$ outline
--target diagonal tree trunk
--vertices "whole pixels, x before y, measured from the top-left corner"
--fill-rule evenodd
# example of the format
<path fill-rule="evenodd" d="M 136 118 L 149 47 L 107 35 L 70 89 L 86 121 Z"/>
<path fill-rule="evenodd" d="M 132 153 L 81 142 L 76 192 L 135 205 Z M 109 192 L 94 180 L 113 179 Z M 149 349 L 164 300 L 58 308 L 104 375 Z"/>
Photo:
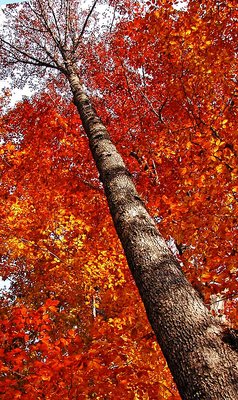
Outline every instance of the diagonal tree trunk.
<path fill-rule="evenodd" d="M 237 354 L 227 341 L 219 323 L 209 312 L 196 292 L 184 276 L 176 259 L 161 236 L 138 194 L 130 175 L 120 155 L 112 142 L 108 133 L 90 102 L 82 87 L 74 65 L 68 62 L 68 72 L 67 76 L 82 123 L 89 140 L 90 148 L 98 169 L 105 191 L 116 230 L 123 246 L 128 263 L 144 304 L 149 320 L 177 385 L 182 398 L 186 400 L 237 400 L 238 386 Z"/>
<path fill-rule="evenodd" d="M 49 0 L 35 0 L 29 3 L 27 1 L 23 7 L 24 14 L 14 20 L 16 25 L 9 26 L 13 36 L 0 37 L 1 51 L 4 66 L 25 65 L 32 68 L 41 67 L 56 69 L 65 75 L 70 84 L 76 106 L 80 115 L 105 191 L 113 220 L 127 258 L 128 263 L 144 304 L 149 320 L 164 354 L 183 400 L 237 400 L 238 386 L 238 356 L 234 348 L 236 339 L 230 333 L 224 333 L 220 324 L 209 312 L 197 293 L 186 279 L 174 257 L 161 236 L 138 194 L 128 171 L 120 155 L 111 141 L 108 132 L 97 115 L 82 87 L 76 67 L 73 62 L 88 20 L 87 18 L 80 33 L 74 23 L 76 19 L 78 3 L 72 0 L 61 1 L 63 13 L 53 9 L 56 3 Z M 67 12 L 72 8 L 72 16 Z M 39 35 L 44 38 L 39 43 Z M 95 0 L 92 11 L 97 1 Z"/>

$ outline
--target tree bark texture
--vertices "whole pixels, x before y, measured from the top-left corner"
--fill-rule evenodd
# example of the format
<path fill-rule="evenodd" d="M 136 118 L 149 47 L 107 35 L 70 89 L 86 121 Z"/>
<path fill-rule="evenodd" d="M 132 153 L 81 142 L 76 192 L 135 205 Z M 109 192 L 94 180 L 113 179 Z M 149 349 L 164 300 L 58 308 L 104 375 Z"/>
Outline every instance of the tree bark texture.
<path fill-rule="evenodd" d="M 113 144 L 105 127 L 96 113 L 83 89 L 79 78 L 72 65 L 68 65 L 68 78 L 74 98 L 74 102 L 80 115 L 84 128 L 89 140 L 89 144 L 102 181 L 115 227 L 124 249 L 127 260 L 145 307 L 148 318 L 176 383 L 182 399 L 187 400 L 238 400 L 238 356 L 235 350 L 225 341 L 222 328 L 217 320 L 213 317 L 205 306 L 197 293 L 185 277 L 176 259 L 165 242 L 139 196 L 130 175 L 120 155 Z"/>

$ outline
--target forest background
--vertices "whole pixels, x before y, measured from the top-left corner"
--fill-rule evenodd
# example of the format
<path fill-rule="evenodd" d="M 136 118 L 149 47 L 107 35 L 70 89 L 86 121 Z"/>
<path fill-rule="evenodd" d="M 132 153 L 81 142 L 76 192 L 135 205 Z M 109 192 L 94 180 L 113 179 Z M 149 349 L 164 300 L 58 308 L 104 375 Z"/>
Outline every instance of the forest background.
<path fill-rule="evenodd" d="M 1 276 L 11 284 L 8 290 L 2 290 L 2 382 L 3 399 L 66 398 L 180 399 L 145 315 L 138 293 L 128 269 L 110 218 L 100 182 L 89 151 L 86 138 L 64 81 L 51 74 L 43 84 L 40 92 L 32 98 L 18 103 L 15 108 L 5 112 L 12 93 L 5 88 L 2 96 L 1 139 L 2 182 L 1 187 Z M 192 2 L 178 10 L 168 2 L 148 2 L 144 11 L 133 3 L 117 4 L 118 21 L 111 21 L 98 37 L 93 37 L 92 32 L 98 17 L 96 12 L 91 17 L 90 33 L 85 39 L 81 73 L 94 105 L 126 162 L 142 197 L 161 232 L 176 255 L 186 276 L 200 294 L 209 308 L 233 328 L 237 329 L 237 207 L 238 186 L 237 173 L 237 110 L 237 55 L 236 50 L 237 32 L 234 28 L 235 2 Z M 25 82 L 22 75 L 18 77 L 19 86 Z"/>

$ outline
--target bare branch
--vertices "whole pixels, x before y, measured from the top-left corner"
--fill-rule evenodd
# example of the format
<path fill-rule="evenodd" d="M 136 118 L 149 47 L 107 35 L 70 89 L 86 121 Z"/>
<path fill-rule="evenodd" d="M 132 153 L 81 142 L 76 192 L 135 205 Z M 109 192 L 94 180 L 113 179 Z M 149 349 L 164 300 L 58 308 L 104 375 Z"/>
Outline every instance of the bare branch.
<path fill-rule="evenodd" d="M 164 121 L 162 115 L 162 111 L 165 105 L 166 105 L 167 99 L 165 99 L 165 100 L 160 107 L 158 111 L 158 113 L 155 109 L 152 103 L 148 98 L 143 91 L 139 89 L 139 91 L 150 107 L 153 112 L 158 118 L 160 122 L 164 124 Z"/>
<path fill-rule="evenodd" d="M 42 60 L 20 49 L 2 38 L 1 37 L 0 41 L 9 47 L 5 48 L 7 47 L 4 48 L 7 52 L 11 54 L 13 58 L 12 63 L 14 63 L 14 59 L 16 60 L 15 63 L 31 64 L 32 65 L 39 66 L 43 66 L 51 68 L 56 69 L 64 73 L 65 73 L 65 70 L 61 67 L 57 65 L 54 65 L 44 60 Z M 18 54 L 27 58 L 25 59 L 18 58 Z M 15 49 L 16 53 L 13 51 Z"/>
<path fill-rule="evenodd" d="M 29 3 L 29 6 L 32 12 L 36 17 L 40 24 L 42 24 L 55 43 L 57 47 L 60 51 L 61 53 L 62 48 L 61 44 L 55 36 L 52 30 L 49 25 L 47 18 L 45 16 L 44 9 L 43 9 L 40 1 L 38 1 L 39 7 L 41 12 L 39 14 L 34 8 L 33 9 Z"/>
<path fill-rule="evenodd" d="M 67 41 L 68 34 L 70 34 L 70 38 L 71 36 L 71 29 L 69 29 L 70 27 L 70 7 L 69 2 L 70 1 L 66 0 L 65 13 L 65 27 L 64 42 L 64 46 L 66 45 Z"/>
<path fill-rule="evenodd" d="M 98 1 L 99 0 L 95 0 L 86 18 L 80 34 L 80 38 L 82 37 L 87 26 L 89 19 L 91 16 L 95 8 Z"/>
<path fill-rule="evenodd" d="M 48 5 L 50 10 L 51 10 L 53 17 L 56 29 L 58 33 L 59 40 L 59 44 L 63 47 L 62 43 L 61 42 L 61 37 L 60 30 L 58 25 L 58 21 L 55 14 L 54 10 L 51 6 L 49 1 L 48 0 Z"/>
<path fill-rule="evenodd" d="M 35 42 L 39 48 L 45 52 L 49 58 L 53 61 L 60 71 L 65 71 L 64 67 L 57 61 L 55 57 L 53 57 L 52 53 L 45 47 L 47 46 L 42 45 L 39 41 L 35 39 Z"/>
<path fill-rule="evenodd" d="M 111 25 L 109 31 L 111 34 L 113 26 L 116 14 L 116 8 L 118 7 L 115 6 L 112 19 Z"/>

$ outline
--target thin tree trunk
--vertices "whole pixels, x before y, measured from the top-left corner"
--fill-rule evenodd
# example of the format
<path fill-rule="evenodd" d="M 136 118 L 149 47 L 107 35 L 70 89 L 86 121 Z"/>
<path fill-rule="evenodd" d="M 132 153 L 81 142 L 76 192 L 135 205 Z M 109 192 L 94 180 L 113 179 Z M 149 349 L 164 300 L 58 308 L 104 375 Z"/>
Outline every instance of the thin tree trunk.
<path fill-rule="evenodd" d="M 80 115 L 84 128 L 89 140 L 90 148 L 97 166 L 104 187 L 113 221 L 124 250 L 128 263 L 144 304 L 149 320 L 166 359 L 181 396 L 185 400 L 238 400 L 238 357 L 236 351 L 224 339 L 222 328 L 217 320 L 213 317 L 205 306 L 197 293 L 186 279 L 178 263 L 160 234 L 153 220 L 148 213 L 135 188 L 134 184 L 121 156 L 112 142 L 106 129 L 97 115 L 82 87 L 80 80 L 72 65 L 68 65 L 68 78 L 74 98 L 74 102 Z"/>

